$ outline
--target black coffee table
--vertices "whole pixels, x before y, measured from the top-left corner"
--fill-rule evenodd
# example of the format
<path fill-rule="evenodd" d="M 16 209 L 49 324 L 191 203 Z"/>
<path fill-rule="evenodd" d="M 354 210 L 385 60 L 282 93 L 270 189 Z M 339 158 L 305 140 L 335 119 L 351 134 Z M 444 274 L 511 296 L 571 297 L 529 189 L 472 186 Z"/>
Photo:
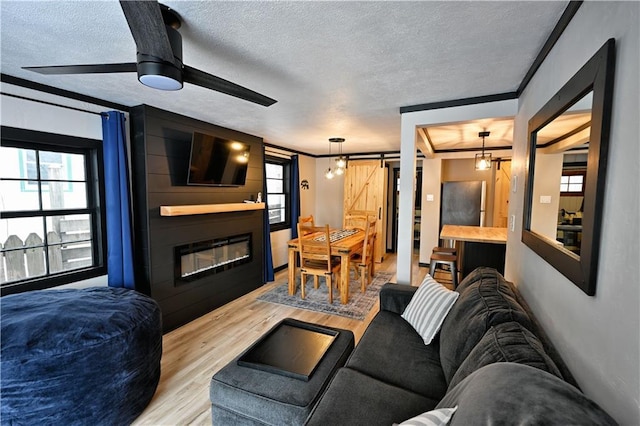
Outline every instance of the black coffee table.
<path fill-rule="evenodd" d="M 295 378 L 301 380 L 308 381 L 323 357 L 339 334 L 337 330 L 291 319 L 285 319 L 251 346 L 238 360 L 239 365 L 258 369 Z"/>
<path fill-rule="evenodd" d="M 354 337 L 352 331 L 323 326 L 288 318 L 277 324 L 239 356 L 230 362 L 212 377 L 210 388 L 210 397 L 212 405 L 212 417 L 214 424 L 228 424 L 259 423 L 276 425 L 289 424 L 303 424 L 337 370 L 344 365 L 354 347 Z"/>

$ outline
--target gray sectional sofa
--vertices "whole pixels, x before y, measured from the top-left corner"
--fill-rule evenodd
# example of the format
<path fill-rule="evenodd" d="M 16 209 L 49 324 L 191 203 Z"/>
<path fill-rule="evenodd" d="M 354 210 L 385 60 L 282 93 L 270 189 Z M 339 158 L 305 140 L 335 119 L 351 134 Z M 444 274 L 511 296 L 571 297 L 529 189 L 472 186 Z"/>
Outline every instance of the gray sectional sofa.
<path fill-rule="evenodd" d="M 344 366 L 340 368 L 306 421 L 306 425 L 392 425 L 433 409 L 458 406 L 449 425 L 502 424 L 616 424 L 611 417 L 579 391 L 570 373 L 545 336 L 513 285 L 492 268 L 477 268 L 457 288 L 460 295 L 443 323 L 438 336 L 428 346 L 401 315 L 417 288 L 404 285 L 386 284 L 380 292 L 380 310 L 369 326 Z"/>

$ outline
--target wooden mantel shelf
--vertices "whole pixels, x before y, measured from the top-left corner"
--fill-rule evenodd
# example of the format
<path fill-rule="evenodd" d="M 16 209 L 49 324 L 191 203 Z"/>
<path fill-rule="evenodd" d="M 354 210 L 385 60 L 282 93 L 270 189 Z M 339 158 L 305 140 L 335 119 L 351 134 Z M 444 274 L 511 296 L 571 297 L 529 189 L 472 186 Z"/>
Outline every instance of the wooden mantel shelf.
<path fill-rule="evenodd" d="M 160 206 L 160 216 L 177 216 L 203 214 L 241 211 L 258 210 L 265 209 L 265 203 L 228 203 L 224 204 L 214 204 L 192 205 Z"/>

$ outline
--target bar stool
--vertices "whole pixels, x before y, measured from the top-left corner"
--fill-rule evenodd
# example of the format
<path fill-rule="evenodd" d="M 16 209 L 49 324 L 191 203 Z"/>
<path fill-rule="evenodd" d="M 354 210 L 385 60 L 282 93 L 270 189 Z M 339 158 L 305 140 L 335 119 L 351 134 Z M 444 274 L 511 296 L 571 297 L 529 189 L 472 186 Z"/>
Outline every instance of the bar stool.
<path fill-rule="evenodd" d="M 457 256 L 457 248 L 453 247 L 441 246 L 437 246 L 433 248 L 432 253 L 443 254 L 448 254 L 452 255 Z M 441 268 L 446 271 L 450 273 L 450 268 L 446 267 Z M 447 265 L 442 265 L 445 266 Z"/>
<path fill-rule="evenodd" d="M 430 274 L 433 278 L 435 273 L 437 265 L 447 265 L 452 276 L 452 284 L 454 289 L 456 289 L 458 284 L 457 271 L 457 255 L 453 254 L 441 253 L 435 252 L 431 254 L 430 263 Z"/>
<path fill-rule="evenodd" d="M 448 247 L 438 246 L 433 248 L 432 253 L 447 254 L 457 255 L 457 249 L 453 247 Z"/>

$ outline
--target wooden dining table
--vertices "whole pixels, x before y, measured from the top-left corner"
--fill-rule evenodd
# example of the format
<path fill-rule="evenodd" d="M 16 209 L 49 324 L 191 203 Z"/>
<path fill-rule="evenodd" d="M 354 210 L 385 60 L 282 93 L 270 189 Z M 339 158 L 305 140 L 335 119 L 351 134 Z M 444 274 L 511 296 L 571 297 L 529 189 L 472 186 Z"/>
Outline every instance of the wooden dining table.
<path fill-rule="evenodd" d="M 348 303 L 349 295 L 349 264 L 351 255 L 362 249 L 364 242 L 365 231 L 357 229 L 357 232 L 334 241 L 330 242 L 331 255 L 340 257 L 341 261 L 340 278 L 340 300 L 342 304 Z M 299 249 L 298 242 L 298 238 L 288 240 L 288 290 L 290 295 L 296 294 L 296 255 Z M 306 235 L 302 238 L 309 239 L 312 243 L 317 242 L 319 246 L 326 243 L 314 240 L 319 234 L 315 233 Z M 339 233 L 345 230 L 337 229 L 332 229 L 329 233 Z"/>

